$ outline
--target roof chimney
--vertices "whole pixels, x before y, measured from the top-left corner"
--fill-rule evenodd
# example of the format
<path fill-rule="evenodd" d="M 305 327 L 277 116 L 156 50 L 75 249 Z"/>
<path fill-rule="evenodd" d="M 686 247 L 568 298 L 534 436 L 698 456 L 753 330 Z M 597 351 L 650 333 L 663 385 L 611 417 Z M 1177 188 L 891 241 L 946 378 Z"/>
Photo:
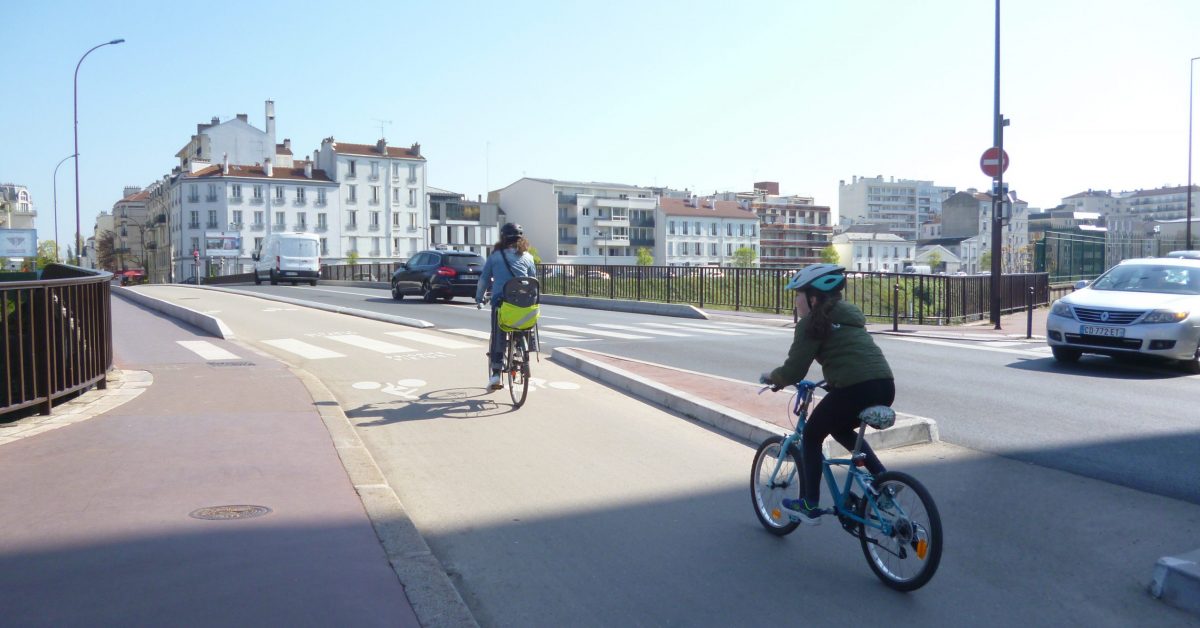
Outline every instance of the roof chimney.
<path fill-rule="evenodd" d="M 264 161 L 264 167 L 265 173 L 267 177 L 273 177 L 273 166 L 271 161 L 269 158 Z"/>
<path fill-rule="evenodd" d="M 415 156 L 421 156 L 420 147 L 420 143 L 414 143 L 410 148 L 410 152 Z"/>
<path fill-rule="evenodd" d="M 229 172 L 229 161 L 228 154 L 227 152 L 223 154 L 222 174 L 226 176 Z"/>
<path fill-rule="evenodd" d="M 215 126 L 219 124 L 219 118 L 215 116 L 211 118 L 211 126 Z"/>
<path fill-rule="evenodd" d="M 247 114 L 241 113 L 237 114 L 236 113 L 236 118 L 241 121 L 244 122 L 248 122 L 248 118 Z"/>
<path fill-rule="evenodd" d="M 311 179 L 313 175 L 312 161 L 306 161 L 305 163 L 304 174 L 306 178 Z"/>
<path fill-rule="evenodd" d="M 377 143 L 376 147 L 379 153 L 386 156 L 386 138 L 381 138 Z"/>

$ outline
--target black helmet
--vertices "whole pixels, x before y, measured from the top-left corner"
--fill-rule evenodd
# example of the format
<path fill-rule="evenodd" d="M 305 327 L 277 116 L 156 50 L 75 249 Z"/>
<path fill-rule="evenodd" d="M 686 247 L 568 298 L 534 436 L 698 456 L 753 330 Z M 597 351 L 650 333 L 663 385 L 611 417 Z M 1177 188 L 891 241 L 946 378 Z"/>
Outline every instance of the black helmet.
<path fill-rule="evenodd" d="M 503 225 L 500 230 L 501 240 L 506 244 L 514 243 L 523 236 L 523 229 L 519 224 L 510 222 Z"/>

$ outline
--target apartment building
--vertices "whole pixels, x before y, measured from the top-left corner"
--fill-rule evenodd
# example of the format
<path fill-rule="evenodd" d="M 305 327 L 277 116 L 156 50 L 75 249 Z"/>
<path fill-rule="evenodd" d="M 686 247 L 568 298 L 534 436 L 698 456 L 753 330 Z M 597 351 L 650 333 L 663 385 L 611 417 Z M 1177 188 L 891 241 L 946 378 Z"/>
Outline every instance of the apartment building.
<path fill-rule="evenodd" d="M 656 263 L 666 256 L 665 244 L 656 239 L 656 215 L 658 200 L 652 189 L 620 184 L 566 181 L 525 177 L 499 190 L 489 191 L 489 202 L 497 204 L 508 221 L 522 224 L 526 237 L 537 250 L 544 263 L 632 265 L 636 263 L 636 251 L 642 247 L 654 251 Z"/>
<path fill-rule="evenodd" d="M 760 266 L 766 268 L 796 268 L 821 261 L 821 250 L 830 245 L 833 229 L 831 210 L 828 206 L 815 205 L 813 198 L 799 195 L 780 195 L 778 182 L 754 182 L 754 193 L 739 193 L 736 198 L 757 215 L 760 222 Z"/>
<path fill-rule="evenodd" d="M 130 269 L 145 269 L 147 265 L 147 234 L 153 231 L 152 219 L 149 214 L 148 205 L 150 194 L 136 186 L 126 186 L 123 191 L 123 197 L 113 205 L 112 251 L 114 258 L 113 270 L 118 271 Z"/>
<path fill-rule="evenodd" d="M 945 244 L 945 240 L 974 238 L 980 243 L 978 247 L 972 245 L 956 251 L 964 266 L 980 270 L 982 251 L 991 251 L 992 215 L 993 198 L 991 194 L 979 192 L 973 188 L 963 192 L 956 192 L 942 202 L 942 237 L 937 243 Z M 1002 266 L 1005 272 L 1028 272 L 1032 267 L 1032 248 L 1029 244 L 1029 203 L 1010 194 L 1008 206 L 1001 211 L 1007 211 L 1005 223 L 1001 228 Z M 977 247 L 979 252 L 973 258 L 972 253 Z"/>
<path fill-rule="evenodd" d="M 838 217 L 840 225 L 845 226 L 856 224 L 887 224 L 890 231 L 908 240 L 915 241 L 920 237 L 920 226 L 941 212 L 941 202 L 955 192 L 955 187 L 937 185 L 930 181 L 888 178 L 880 177 L 853 177 L 850 184 L 839 180 L 839 196 Z"/>
<path fill-rule="evenodd" d="M 35 229 L 36 212 L 28 188 L 22 185 L 10 183 L 0 184 L 0 228 L 11 229 Z"/>
<path fill-rule="evenodd" d="M 733 266 L 735 261 L 734 254 L 740 248 L 748 248 L 754 251 L 756 259 L 760 254 L 758 215 L 742 207 L 738 202 L 693 196 L 688 198 L 663 197 L 659 199 L 659 217 L 654 240 L 662 245 L 655 250 L 654 257 L 656 265 L 681 266 Z"/>
<path fill-rule="evenodd" d="M 337 196 L 340 208 L 341 248 L 348 254 L 355 252 L 361 262 L 385 262 L 407 258 L 426 247 L 430 225 L 427 202 L 426 161 L 417 142 L 406 148 L 389 146 L 385 138 L 373 144 L 355 144 L 336 141 L 333 137 L 327 137 L 313 154 L 313 163 L 337 184 Z"/>
<path fill-rule="evenodd" d="M 464 195 L 430 186 L 427 190 L 429 213 L 429 247 L 444 246 L 452 249 L 475 252 L 486 257 L 499 239 L 500 213 L 498 204 L 480 201 L 469 201 Z"/>
<path fill-rule="evenodd" d="M 896 233 L 881 231 L 848 231 L 832 236 L 832 244 L 838 254 L 839 264 L 851 271 L 868 272 L 901 272 L 906 264 L 913 264 L 916 246 L 914 241 L 906 240 Z"/>

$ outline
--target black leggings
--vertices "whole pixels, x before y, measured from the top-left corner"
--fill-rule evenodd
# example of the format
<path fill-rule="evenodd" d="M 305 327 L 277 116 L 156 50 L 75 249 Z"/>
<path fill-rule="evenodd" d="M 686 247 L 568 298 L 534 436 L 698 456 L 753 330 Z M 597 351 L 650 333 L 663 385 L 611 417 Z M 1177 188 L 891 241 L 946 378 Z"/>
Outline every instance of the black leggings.
<path fill-rule="evenodd" d="M 829 435 L 850 452 L 854 450 L 860 421 L 857 414 L 868 407 L 876 405 L 890 406 L 894 400 L 895 392 L 894 379 L 876 379 L 829 391 L 817 405 L 807 420 L 803 433 L 803 454 L 804 496 L 809 506 L 816 506 L 819 502 L 821 492 L 822 444 Z M 864 441 L 862 448 L 868 470 L 876 477 L 886 470 L 869 445 Z"/>

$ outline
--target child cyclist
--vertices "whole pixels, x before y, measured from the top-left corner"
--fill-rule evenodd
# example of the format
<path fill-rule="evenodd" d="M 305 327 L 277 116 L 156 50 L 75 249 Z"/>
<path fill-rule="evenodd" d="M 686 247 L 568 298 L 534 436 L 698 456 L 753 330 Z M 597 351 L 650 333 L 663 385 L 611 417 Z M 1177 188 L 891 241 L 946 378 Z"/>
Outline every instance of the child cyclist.
<path fill-rule="evenodd" d="M 500 238 L 483 266 L 477 285 L 475 302 L 482 305 L 486 291 L 491 290 L 491 331 L 489 347 L 489 357 L 491 374 L 487 385 L 489 390 L 498 390 L 502 387 L 500 373 L 503 366 L 506 349 L 506 335 L 498 329 L 498 310 L 504 299 L 504 287 L 509 280 L 515 277 L 536 277 L 536 267 L 533 257 L 528 253 L 529 243 L 523 236 L 523 229 L 519 224 L 507 223 L 500 228 Z"/>
<path fill-rule="evenodd" d="M 802 473 L 802 491 L 800 499 L 783 499 L 783 508 L 798 514 L 800 521 L 814 525 L 819 524 L 822 511 L 819 507 L 823 441 L 830 435 L 845 448 L 853 450 L 861 411 L 873 405 L 891 405 L 895 395 L 893 375 L 882 353 L 865 328 L 865 317 L 859 308 L 841 299 L 846 280 L 843 267 L 832 264 L 816 264 L 802 269 L 786 284 L 786 289 L 795 291 L 795 304 L 800 317 L 788 355 L 783 365 L 761 376 L 761 381 L 778 389 L 803 380 L 815 360 L 821 366 L 829 391 L 811 413 L 803 430 Z M 867 468 L 877 478 L 885 469 L 869 445 L 864 442 L 862 446 Z"/>

